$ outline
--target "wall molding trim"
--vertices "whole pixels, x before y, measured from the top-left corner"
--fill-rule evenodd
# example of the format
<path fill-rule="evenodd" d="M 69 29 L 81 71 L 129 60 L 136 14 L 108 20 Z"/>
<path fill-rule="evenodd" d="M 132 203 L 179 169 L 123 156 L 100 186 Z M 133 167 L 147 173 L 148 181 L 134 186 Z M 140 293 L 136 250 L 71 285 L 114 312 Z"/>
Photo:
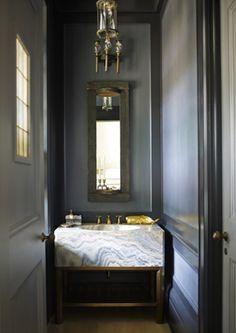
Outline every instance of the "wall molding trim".
<path fill-rule="evenodd" d="M 185 223 L 185 224 L 163 213 L 162 218 L 162 223 L 164 227 L 165 228 L 180 242 L 178 243 L 182 243 L 185 248 L 187 247 L 191 250 L 193 254 L 197 255 L 198 253 L 198 241 L 195 240 L 198 239 L 198 235 L 199 231 L 190 225 Z"/>
<path fill-rule="evenodd" d="M 198 272 L 199 260 L 199 254 L 194 251 L 190 246 L 180 239 L 176 237 L 173 237 L 173 246 L 174 248 L 185 261 L 197 272 Z"/>
<path fill-rule="evenodd" d="M 40 220 L 40 214 L 36 214 L 28 218 L 22 219 L 22 220 L 17 222 L 12 225 L 10 225 L 9 230 L 10 234 L 10 238 L 12 237 L 26 228 L 31 224 L 35 223 Z"/>
<path fill-rule="evenodd" d="M 199 163 L 200 191 L 199 198 L 200 224 L 199 228 L 200 232 L 199 281 L 199 332 L 204 333 L 212 332 L 217 333 L 222 333 L 222 254 L 221 247 L 213 241 L 212 234 L 217 230 L 221 231 L 222 227 L 222 176 L 221 161 L 222 157 L 221 146 L 221 86 L 220 35 L 220 0 L 203 0 L 197 1 L 198 33 L 198 71 L 199 113 L 199 153 L 200 159 Z"/>
<path fill-rule="evenodd" d="M 171 327 L 175 333 L 197 333 L 198 329 L 197 325 L 198 321 L 197 315 L 196 313 L 175 282 L 173 284 L 173 288 L 170 293 L 169 306 L 168 321 Z"/>

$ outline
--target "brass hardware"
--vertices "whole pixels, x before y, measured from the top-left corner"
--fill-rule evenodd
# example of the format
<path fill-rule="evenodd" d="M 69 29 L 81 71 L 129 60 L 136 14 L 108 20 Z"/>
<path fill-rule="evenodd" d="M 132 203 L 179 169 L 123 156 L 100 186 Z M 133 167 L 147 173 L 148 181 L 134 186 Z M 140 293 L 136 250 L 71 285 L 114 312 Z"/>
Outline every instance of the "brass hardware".
<path fill-rule="evenodd" d="M 108 70 L 108 59 L 109 51 L 111 47 L 111 44 L 109 39 L 106 39 L 105 41 L 105 45 L 104 49 L 105 53 L 105 72 L 109 71 Z"/>
<path fill-rule="evenodd" d="M 163 323 L 164 309 L 164 270 L 163 268 L 159 268 L 159 269 L 156 273 L 156 299 L 157 305 L 156 318 L 156 322 L 159 324 Z"/>
<path fill-rule="evenodd" d="M 157 223 L 160 219 L 158 218 L 154 220 L 151 218 L 147 216 L 143 215 L 139 215 L 135 216 L 127 216 L 126 218 L 127 224 L 152 224 Z"/>
<path fill-rule="evenodd" d="M 97 216 L 97 220 L 96 223 L 98 224 L 102 224 L 102 216 Z"/>
<path fill-rule="evenodd" d="M 98 71 L 98 55 L 96 55 L 96 74 Z"/>
<path fill-rule="evenodd" d="M 120 69 L 120 56 L 118 52 L 117 54 L 117 59 L 116 68 L 116 72 L 119 73 Z"/>
<path fill-rule="evenodd" d="M 101 51 L 101 46 L 99 41 L 97 39 L 95 42 L 95 47 L 96 63 L 96 71 L 97 73 L 99 69 L 98 65 L 99 61 L 99 55 Z"/>
<path fill-rule="evenodd" d="M 112 224 L 112 222 L 110 216 L 111 215 L 107 215 L 106 225 L 107 224 Z"/>
<path fill-rule="evenodd" d="M 53 232 L 48 235 L 46 235 L 45 236 L 44 231 L 40 236 L 41 241 L 44 242 L 46 240 L 53 241 L 55 238 L 55 236 Z"/>
<path fill-rule="evenodd" d="M 108 71 L 108 67 L 114 62 L 116 61 L 116 72 L 119 73 L 122 50 L 122 42 L 119 38 L 119 33 L 117 29 L 117 4 L 115 0 L 99 0 L 96 2 L 97 10 L 97 27 L 99 27 L 97 31 L 97 35 L 99 39 L 95 41 L 95 48 L 94 48 L 96 59 L 96 72 L 98 72 L 98 63 L 104 61 L 105 71 L 106 72 Z M 115 52 L 111 51 L 115 48 Z"/>
<path fill-rule="evenodd" d="M 117 40 L 116 43 L 116 57 L 117 55 L 116 62 L 116 73 L 119 73 L 120 69 L 120 56 L 122 49 L 122 44 L 120 40 Z"/>
<path fill-rule="evenodd" d="M 122 217 L 123 216 L 119 215 L 115 217 L 117 218 L 117 224 L 120 224 L 121 223 L 121 219 Z"/>
<path fill-rule="evenodd" d="M 227 243 L 229 240 L 229 236 L 227 232 L 224 232 L 222 233 L 218 231 L 215 231 L 213 234 L 213 239 L 217 241 L 225 240 Z"/>

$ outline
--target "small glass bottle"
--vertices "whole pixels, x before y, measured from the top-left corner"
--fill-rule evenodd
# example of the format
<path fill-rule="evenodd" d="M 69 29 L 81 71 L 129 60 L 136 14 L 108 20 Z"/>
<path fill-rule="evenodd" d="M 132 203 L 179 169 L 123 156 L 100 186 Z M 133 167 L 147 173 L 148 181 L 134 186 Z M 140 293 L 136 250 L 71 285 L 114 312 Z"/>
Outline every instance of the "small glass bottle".
<path fill-rule="evenodd" d="M 75 220 L 75 214 L 74 216 L 73 211 L 71 208 L 70 211 L 69 215 L 66 215 L 66 223 L 71 224 L 73 224 Z"/>

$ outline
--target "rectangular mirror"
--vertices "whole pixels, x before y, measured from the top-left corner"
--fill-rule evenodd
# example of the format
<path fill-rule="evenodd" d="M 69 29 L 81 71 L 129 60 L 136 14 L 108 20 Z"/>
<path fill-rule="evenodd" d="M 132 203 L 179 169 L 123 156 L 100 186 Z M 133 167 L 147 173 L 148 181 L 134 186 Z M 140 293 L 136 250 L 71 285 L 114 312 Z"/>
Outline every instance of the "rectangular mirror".
<path fill-rule="evenodd" d="M 99 81 L 88 83 L 88 156 L 88 197 L 89 201 L 129 201 L 129 120 L 128 97 L 128 83 L 121 81 Z"/>

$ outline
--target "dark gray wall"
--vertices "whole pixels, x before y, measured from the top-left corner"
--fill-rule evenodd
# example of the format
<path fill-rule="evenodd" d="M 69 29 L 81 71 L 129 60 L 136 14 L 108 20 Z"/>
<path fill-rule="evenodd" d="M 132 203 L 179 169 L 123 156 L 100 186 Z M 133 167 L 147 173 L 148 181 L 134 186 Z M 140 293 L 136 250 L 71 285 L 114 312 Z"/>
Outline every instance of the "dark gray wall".
<path fill-rule="evenodd" d="M 193 228 L 198 229 L 198 148 L 197 125 L 198 121 L 197 106 L 197 78 L 196 13 L 195 0 L 185 1 L 170 0 L 168 4 L 163 18 L 162 31 L 163 40 L 162 49 L 163 53 L 162 62 L 162 107 L 163 131 L 163 213 L 185 224 L 189 224 Z"/>
<path fill-rule="evenodd" d="M 162 110 L 163 174 L 163 220 L 173 239 L 172 278 L 172 287 L 170 291 L 170 298 L 169 319 L 176 332 L 197 332 L 198 328 L 198 228 L 199 221 L 198 204 L 198 107 L 197 80 L 197 36 L 196 13 L 196 0 L 169 0 L 162 18 Z"/>
<path fill-rule="evenodd" d="M 118 76 L 113 67 L 106 74 L 101 64 L 99 73 L 95 73 L 95 57 L 93 51 L 93 44 L 96 37 L 96 25 L 91 23 L 65 24 L 64 33 L 64 41 L 65 45 L 64 52 L 65 59 L 64 64 L 64 86 L 65 100 L 64 104 L 65 120 L 65 210 L 72 208 L 79 212 L 152 212 L 152 155 L 151 104 L 151 39 L 150 24 L 145 23 L 119 24 L 120 35 L 123 40 L 124 48 L 124 60 L 121 65 L 121 70 Z M 86 86 L 88 82 L 94 80 L 121 80 L 128 81 L 130 85 L 130 155 L 131 197 L 130 201 L 122 203 L 100 203 L 89 202 L 87 192 L 88 163 L 87 158 L 88 154 L 87 147 L 88 136 L 87 129 L 87 112 Z"/>

